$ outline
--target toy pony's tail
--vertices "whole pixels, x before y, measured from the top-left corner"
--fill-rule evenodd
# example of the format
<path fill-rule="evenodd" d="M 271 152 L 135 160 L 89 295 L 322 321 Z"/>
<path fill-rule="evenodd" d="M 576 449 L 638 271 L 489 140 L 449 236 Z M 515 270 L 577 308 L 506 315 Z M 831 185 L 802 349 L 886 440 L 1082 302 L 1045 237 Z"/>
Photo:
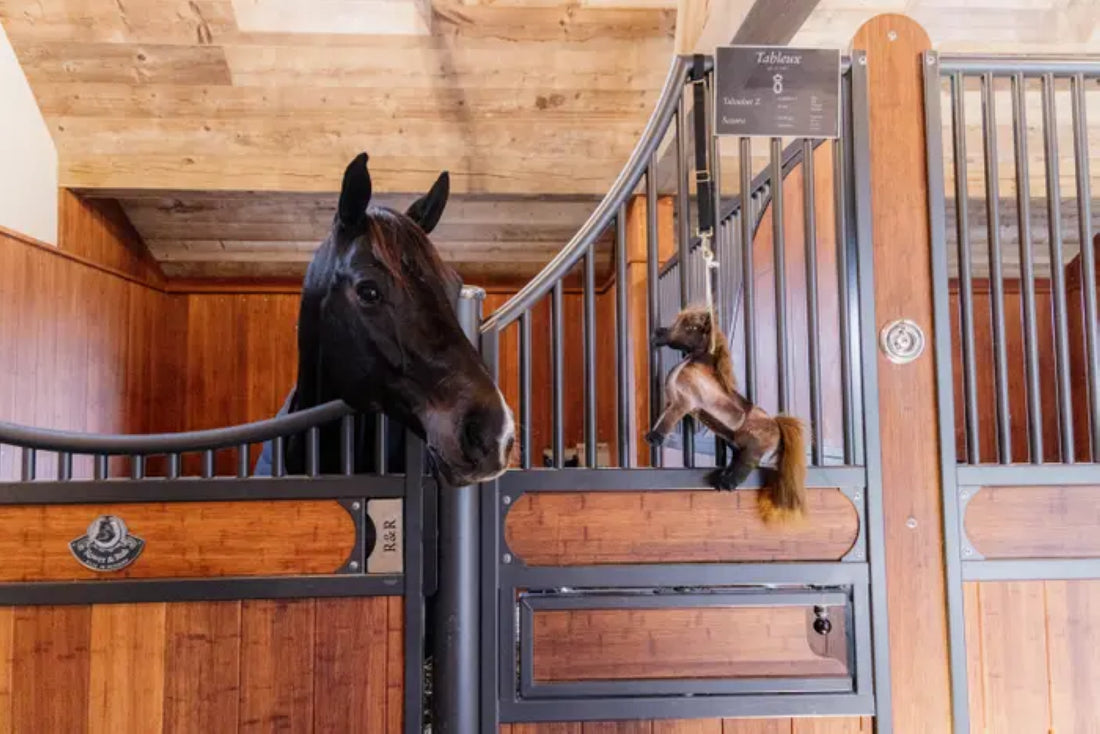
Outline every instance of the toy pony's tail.
<path fill-rule="evenodd" d="M 783 415 L 774 417 L 780 433 L 780 454 L 776 470 L 766 492 L 761 494 L 759 502 L 761 514 L 766 522 L 788 522 L 802 519 L 805 512 L 805 486 L 806 470 L 805 447 L 802 422 L 797 418 Z"/>

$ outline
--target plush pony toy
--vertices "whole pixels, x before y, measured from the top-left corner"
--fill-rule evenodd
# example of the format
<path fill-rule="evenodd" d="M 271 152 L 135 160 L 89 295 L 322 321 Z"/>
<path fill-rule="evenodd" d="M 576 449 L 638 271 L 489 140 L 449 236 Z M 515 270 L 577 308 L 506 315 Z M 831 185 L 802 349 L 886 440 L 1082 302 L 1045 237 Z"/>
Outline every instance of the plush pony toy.
<path fill-rule="evenodd" d="M 683 353 L 686 357 L 670 371 L 665 383 L 666 406 L 656 425 L 646 434 L 646 441 L 655 446 L 661 445 L 678 422 L 690 414 L 730 445 L 732 452 L 730 463 L 715 470 L 710 480 L 717 489 L 731 490 L 743 483 L 752 470 L 764 463 L 773 465 L 767 485 L 759 500 L 761 513 L 766 521 L 796 520 L 804 514 L 806 464 L 802 423 L 799 419 L 782 415 L 773 417 L 737 392 L 728 343 L 719 329 L 714 329 L 711 311 L 704 308 L 690 308 L 679 313 L 671 328 L 657 328 L 653 337 L 655 346 L 667 346 Z"/>

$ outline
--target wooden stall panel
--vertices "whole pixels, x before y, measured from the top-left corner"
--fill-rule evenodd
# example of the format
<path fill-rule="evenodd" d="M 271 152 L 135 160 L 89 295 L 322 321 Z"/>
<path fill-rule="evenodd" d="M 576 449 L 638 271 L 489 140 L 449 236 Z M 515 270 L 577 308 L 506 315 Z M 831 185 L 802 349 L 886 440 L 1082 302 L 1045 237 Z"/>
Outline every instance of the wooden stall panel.
<path fill-rule="evenodd" d="M 402 656 L 402 606 L 400 598 L 352 598 L 4 608 L 0 610 L 0 732 L 105 734 L 112 732 L 225 734 L 250 731 L 313 732 L 320 734 L 399 734 L 403 696 L 403 667 L 387 663 Z"/>
<path fill-rule="evenodd" d="M 260 501 L 238 502 L 153 503 L 101 505 L 12 506 L 0 513 L 0 554 L 7 560 L 0 572 L 0 580 L 13 581 L 177 577 L 202 577 L 334 573 L 347 559 L 355 543 L 355 528 L 350 515 L 335 501 Z M 84 536 L 97 516 L 108 514 L 122 518 L 129 533 L 145 541 L 140 555 L 127 568 L 111 572 L 92 571 L 78 562 L 70 548 L 70 541 Z"/>
<path fill-rule="evenodd" d="M 838 490 L 809 491 L 807 521 L 795 528 L 776 528 L 765 525 L 759 515 L 755 490 L 737 491 L 554 493 L 528 493 L 514 502 L 506 520 L 506 537 L 511 551 L 529 565 L 576 565 L 622 563 L 763 561 L 775 560 L 838 560 L 851 548 L 858 534 L 858 518 L 849 500 Z"/>
<path fill-rule="evenodd" d="M 1078 486 L 985 487 L 969 502 L 964 520 L 968 537 L 977 550 L 988 558 L 1073 557 L 1100 556 L 1100 506 L 1097 500 L 1098 487 Z"/>
<path fill-rule="evenodd" d="M 528 724 L 505 724 L 500 727 L 501 734 L 857 734 L 874 732 L 870 718 L 836 717 L 809 719 L 725 719 L 667 720 L 631 722 L 542 723 Z"/>
<path fill-rule="evenodd" d="M 847 676 L 846 646 L 841 621 L 835 619 L 833 632 L 827 637 L 817 635 L 811 629 L 812 613 L 808 608 L 778 607 L 774 608 L 729 608 L 535 611 L 534 616 L 534 676 L 536 681 L 562 681 L 632 679 L 810 676 Z"/>

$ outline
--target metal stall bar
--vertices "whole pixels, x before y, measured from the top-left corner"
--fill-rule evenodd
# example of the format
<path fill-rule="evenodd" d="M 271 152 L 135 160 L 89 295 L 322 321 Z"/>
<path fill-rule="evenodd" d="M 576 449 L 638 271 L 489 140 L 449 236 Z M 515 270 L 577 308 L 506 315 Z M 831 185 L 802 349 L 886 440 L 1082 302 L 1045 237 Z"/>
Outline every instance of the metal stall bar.
<path fill-rule="evenodd" d="M 1021 268 L 1021 283 L 1023 315 L 1023 336 L 1026 361 L 1028 417 L 1029 460 L 1033 463 L 1041 463 L 1043 459 L 1042 404 L 1039 380 L 1039 367 L 1034 264 L 1031 235 L 1029 162 L 1027 148 L 1025 81 L 1021 73 L 1012 76 L 1012 92 L 1013 130 L 1016 176 L 1018 233 Z"/>
<path fill-rule="evenodd" d="M 651 156 L 646 173 L 646 271 L 647 315 L 644 336 L 648 344 L 649 426 L 655 425 L 661 411 L 662 377 L 663 372 L 661 361 L 660 348 L 654 346 L 649 336 L 661 323 L 660 303 L 658 297 L 659 257 L 657 197 L 657 156 L 655 151 Z M 650 464 L 659 468 L 662 464 L 662 453 L 660 447 L 650 446 Z"/>
<path fill-rule="evenodd" d="M 1058 150 L 1054 93 L 1054 76 L 1048 71 L 1042 78 L 1043 125 L 1046 172 L 1049 242 L 1057 369 L 1057 379 L 1062 463 L 1075 463 L 1075 456 L 1072 417 L 1072 400 L 1063 242 L 1062 238 L 1060 206 L 1061 197 L 1058 164 Z"/>
<path fill-rule="evenodd" d="M 969 464 L 978 464 L 981 460 L 979 438 L 979 419 L 974 331 L 973 292 L 969 238 L 966 142 L 965 138 L 964 77 L 960 72 L 952 76 L 953 142 L 956 216 L 959 278 L 959 304 L 962 326 L 962 337 L 963 379 L 965 399 L 966 445 Z"/>
<path fill-rule="evenodd" d="M 1085 77 L 1079 73 L 1071 77 L 1074 146 L 1079 230 L 1079 241 L 1081 250 L 1082 282 L 1085 298 L 1085 311 L 1083 320 L 1086 338 L 1089 411 L 1090 449 L 1089 457 L 1093 461 L 1100 460 L 1100 380 L 1100 360 L 1097 330 L 1097 306 L 1096 263 L 1091 222 L 1091 190 L 1089 166 L 1089 148 L 1085 86 Z"/>
<path fill-rule="evenodd" d="M 584 256 L 584 382 L 584 414 L 585 466 L 591 469 L 597 467 L 598 459 L 598 443 L 596 410 L 597 406 L 596 385 L 596 324 L 595 257 L 592 247 Z"/>
<path fill-rule="evenodd" d="M 938 427 L 940 434 L 940 473 L 942 485 L 946 585 L 952 713 L 955 730 L 961 734 L 969 731 L 969 707 L 966 659 L 965 614 L 961 572 L 960 536 L 961 520 L 957 498 L 957 459 L 954 438 L 954 391 L 951 343 L 952 337 L 945 220 L 946 198 L 944 187 L 941 94 L 941 79 L 937 53 L 930 51 L 925 53 L 924 94 L 933 288 L 933 309 L 938 411 Z"/>
<path fill-rule="evenodd" d="M 851 173 L 850 187 L 853 209 L 852 226 L 854 230 L 859 306 L 859 328 L 855 335 L 859 343 L 862 384 L 863 449 L 866 480 L 864 496 L 870 585 L 870 616 L 874 679 L 875 725 L 878 732 L 892 732 L 892 724 L 885 547 L 877 365 L 878 358 L 876 329 L 872 227 L 870 207 L 871 201 L 867 60 L 865 52 L 853 51 L 849 87 L 850 107 L 844 134 L 849 154 L 847 169 Z"/>
<path fill-rule="evenodd" d="M 813 465 L 824 464 L 824 436 L 821 379 L 816 229 L 814 149 L 813 140 L 803 139 L 803 186 L 804 248 L 806 285 L 810 407 L 811 413 L 811 428 L 813 437 L 812 456 Z"/>
<path fill-rule="evenodd" d="M 520 353 L 519 357 L 520 403 L 520 429 L 521 465 L 523 469 L 530 469 L 532 465 L 531 443 L 531 314 L 528 309 L 522 313 L 519 322 L 519 331 Z"/>
<path fill-rule="evenodd" d="M 551 309 L 552 332 L 551 336 L 552 372 L 552 458 L 554 468 L 564 468 L 564 346 L 563 329 L 564 313 L 562 280 L 554 284 L 552 292 Z M 618 290 L 625 293 L 625 289 L 621 285 Z"/>
<path fill-rule="evenodd" d="M 790 403 L 788 330 L 787 326 L 786 281 L 783 192 L 782 148 L 780 138 L 771 138 L 773 251 L 775 292 L 774 296 L 775 306 L 777 350 L 777 376 L 778 412 L 784 413 L 789 410 Z"/>
<path fill-rule="evenodd" d="M 629 377 L 632 371 L 632 364 L 629 346 L 629 302 L 627 288 L 627 276 L 626 203 L 620 205 L 616 222 L 616 247 L 615 256 L 616 278 L 616 300 L 615 323 L 616 328 L 617 408 L 617 436 L 618 464 L 620 468 L 628 468 L 632 466 L 631 449 L 632 442 L 630 417 L 631 394 Z"/>
<path fill-rule="evenodd" d="M 688 178 L 689 165 L 687 161 L 687 126 L 684 99 L 681 93 L 676 116 L 677 209 L 678 238 L 678 270 L 680 290 L 680 309 L 686 308 L 691 301 L 690 277 L 690 204 Z M 682 421 L 682 445 L 683 467 L 694 467 L 694 420 L 690 417 L 685 417 Z"/>
<path fill-rule="evenodd" d="M 842 136 L 835 141 L 832 150 L 834 202 L 834 213 L 836 229 L 835 240 L 837 267 L 838 317 L 840 352 L 841 402 L 843 446 L 843 460 L 845 465 L 854 464 L 855 434 L 855 393 L 852 382 L 852 355 L 850 346 L 853 342 L 848 303 L 849 293 L 854 290 L 849 275 L 849 252 L 844 188 L 847 182 L 844 165 L 845 149 Z"/>
<path fill-rule="evenodd" d="M 988 251 L 991 286 L 991 310 L 992 314 L 997 416 L 998 451 L 1000 463 L 1005 464 L 1012 462 L 1009 392 L 1008 387 L 1008 373 L 1004 302 L 1004 285 L 1000 233 L 996 125 L 994 101 L 993 74 L 988 72 L 981 76 L 981 88 L 985 190 L 987 222 Z"/>
<path fill-rule="evenodd" d="M 433 727 L 437 731 L 472 734 L 480 729 L 479 688 L 481 683 L 480 638 L 480 603 L 478 596 L 481 580 L 479 561 L 481 536 L 481 490 L 477 485 L 456 488 L 446 487 L 439 494 L 439 534 L 438 589 L 431 606 L 433 682 L 432 693 Z M 482 304 L 485 294 L 481 289 L 464 286 L 457 304 L 459 321 L 470 340 L 478 339 Z M 424 676 L 412 657 L 406 657 L 407 678 L 412 667 L 419 681 Z M 407 476 L 420 477 L 411 465 Z M 412 696 L 406 692 L 407 717 Z M 412 586 L 413 576 L 407 574 L 408 583 Z M 406 511 L 412 515 L 417 508 Z"/>
<path fill-rule="evenodd" d="M 476 689 L 466 694 L 479 703 L 479 732 L 497 733 L 500 727 L 498 682 L 502 687 L 504 679 L 498 666 L 498 629 L 502 622 L 497 613 L 501 593 L 499 565 L 502 536 L 496 529 L 501 527 L 502 513 L 498 479 L 481 485 L 479 490 L 480 512 L 480 540 L 477 549 L 480 567 L 479 608 L 480 622 L 477 629 L 479 645 L 479 668 Z M 499 380 L 499 331 L 491 330 L 481 332 L 480 351 L 494 381 Z M 511 475 L 525 476 L 534 475 L 538 472 L 519 472 Z M 557 475 L 562 472 L 546 472 Z M 468 593 L 476 593 L 471 588 Z"/>
<path fill-rule="evenodd" d="M 750 403 L 756 403 L 756 383 L 755 292 L 753 253 L 754 225 L 756 217 L 752 200 L 751 139 L 743 136 L 739 141 L 739 165 L 741 197 L 741 207 L 740 230 L 742 253 L 743 322 L 745 350 L 745 381 L 746 397 Z"/>

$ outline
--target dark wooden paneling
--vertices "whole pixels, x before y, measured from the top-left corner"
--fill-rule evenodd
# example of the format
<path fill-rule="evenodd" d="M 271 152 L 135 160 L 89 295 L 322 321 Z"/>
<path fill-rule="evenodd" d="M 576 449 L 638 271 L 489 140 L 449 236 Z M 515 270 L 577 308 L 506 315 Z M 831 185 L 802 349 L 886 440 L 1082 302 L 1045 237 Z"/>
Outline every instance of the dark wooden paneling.
<path fill-rule="evenodd" d="M 270 731 L 307 732 L 312 730 L 314 718 L 313 691 L 315 651 L 315 604 L 313 600 L 277 601 L 260 600 L 242 602 L 241 689 L 239 732 L 266 732 Z"/>
<path fill-rule="evenodd" d="M 0 517 L 0 551 L 9 561 L 0 573 L 0 580 L 39 580 L 265 575 L 332 573 L 346 561 L 354 544 L 355 530 L 349 514 L 335 501 L 303 501 L 167 503 L 108 505 L 9 506 Z M 130 532 L 147 541 L 140 557 L 128 568 L 106 574 L 85 568 L 72 556 L 68 542 L 85 534 L 88 524 L 101 514 L 115 514 L 124 519 Z"/>
<path fill-rule="evenodd" d="M 14 610 L 11 711 L 12 728 L 14 732 L 62 732 L 78 734 L 87 731 L 89 699 L 89 650 L 91 623 L 91 608 L 86 606 L 18 608 Z"/>
<path fill-rule="evenodd" d="M 781 560 L 837 560 L 852 546 L 859 526 L 852 504 L 837 490 L 816 490 L 808 493 L 810 520 L 798 527 L 776 529 L 760 520 L 755 491 L 644 492 L 525 494 L 509 509 L 505 534 L 511 550 L 530 565 L 575 565 L 603 563 L 719 562 Z"/>
<path fill-rule="evenodd" d="M 899 366 L 878 355 L 879 399 L 881 427 L 887 602 L 893 618 L 920 619 L 920 624 L 890 624 L 889 635 L 894 728 L 898 731 L 951 731 L 941 506 L 941 490 L 933 350 L 926 350 L 918 360 Z M 895 319 L 908 318 L 920 324 L 930 343 L 934 343 L 926 146 L 923 118 L 923 65 L 920 54 L 932 46 L 925 31 L 911 19 L 898 15 L 878 15 L 860 26 L 851 47 L 867 51 L 870 173 L 876 328 Z"/>
<path fill-rule="evenodd" d="M 386 731 L 387 603 L 386 598 L 360 598 L 356 599 L 335 599 L 317 607 L 315 632 L 314 731 L 318 734 L 369 734 Z"/>
<path fill-rule="evenodd" d="M 159 266 L 117 201 L 110 199 L 86 198 L 62 188 L 59 192 L 58 244 L 66 252 L 139 281 L 163 287 L 164 278 Z"/>
<path fill-rule="evenodd" d="M 801 676 L 846 676 L 845 662 L 818 654 L 810 648 L 809 616 L 806 609 L 792 607 L 742 609 L 698 609 L 543 611 L 534 613 L 534 677 L 540 681 L 561 681 L 635 678 L 655 679 L 683 677 L 695 678 Z M 829 653 L 843 657 L 846 646 L 838 630 L 836 639 L 843 649 Z"/>
<path fill-rule="evenodd" d="M 239 676 L 241 633 L 241 602 L 195 602 L 168 605 L 166 613 L 165 652 L 164 732 L 168 734 L 187 734 L 191 732 L 208 732 L 212 734 L 237 732 L 238 708 L 240 697 Z"/>

